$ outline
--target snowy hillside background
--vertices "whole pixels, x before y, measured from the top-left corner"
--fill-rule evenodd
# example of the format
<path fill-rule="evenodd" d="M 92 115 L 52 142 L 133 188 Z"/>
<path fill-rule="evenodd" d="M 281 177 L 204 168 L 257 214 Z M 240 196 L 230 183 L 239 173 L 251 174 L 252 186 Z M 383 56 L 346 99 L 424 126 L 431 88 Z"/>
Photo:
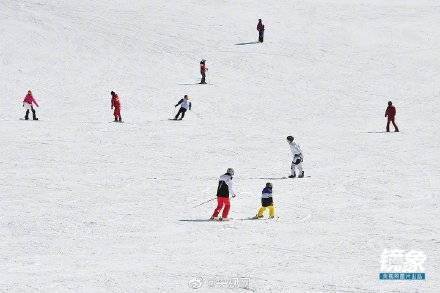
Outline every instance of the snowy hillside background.
<path fill-rule="evenodd" d="M 438 292 L 440 287 L 439 184 L 440 168 L 439 109 L 440 87 L 440 5 L 438 1 L 321 0 L 303 1 L 135 0 L 129 1 L 3 0 L 0 4 L 0 261 L 0 291 L 83 292 L 194 292 L 187 284 L 196 278 L 203 278 L 201 292 L 224 292 L 224 287 L 209 288 L 206 279 L 249 278 L 249 288 L 233 291 L 280 292 Z M 380 254 L 387 248 L 414 249 L 426 252 L 426 281 L 406 282 L 378 281 Z M 278 221 L 239 221 L 257 212 L 261 190 L 267 180 L 254 178 L 288 176 L 291 158 L 285 137 L 293 134 L 304 150 L 306 179 L 302 180 L 273 180 Z M 217 178 L 228 167 L 235 167 L 238 197 L 232 201 L 231 222 L 196 222 L 210 217 L 215 204 L 194 206 L 215 196 Z M 24 114 L 20 102 L 30 88 L 40 105 L 37 111 L 40 121 L 19 121 Z M 385 127 L 384 110 L 390 98 L 397 107 L 397 121 L 402 133 L 381 133 Z M 181 123 L 167 120 L 175 113 L 174 105 L 185 93 L 190 96 L 194 108 Z M 123 124 L 112 123 L 109 90 L 115 90 L 121 96 Z M 236 45 L 255 41 L 257 18 L 262 18 L 266 26 L 265 44 Z M 198 61 L 207 59 L 209 85 L 199 87 Z"/>

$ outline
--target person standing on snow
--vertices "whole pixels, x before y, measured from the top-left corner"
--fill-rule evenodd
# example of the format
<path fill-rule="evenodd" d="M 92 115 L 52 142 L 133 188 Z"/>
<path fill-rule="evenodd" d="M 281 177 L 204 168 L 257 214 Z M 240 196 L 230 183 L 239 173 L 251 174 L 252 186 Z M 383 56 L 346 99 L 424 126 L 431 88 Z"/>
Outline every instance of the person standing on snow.
<path fill-rule="evenodd" d="M 34 108 L 33 109 L 33 104 L 35 104 L 38 108 L 39 106 L 32 94 L 31 90 L 29 90 L 23 101 L 23 106 L 26 110 L 25 118 L 23 119 L 28 120 L 29 118 L 29 112 L 31 109 L 33 116 L 33 120 L 38 120 L 38 118 L 36 116 L 36 112 Z"/>
<path fill-rule="evenodd" d="M 112 95 L 111 102 L 111 109 L 114 109 L 114 118 L 115 118 L 114 122 L 122 122 L 121 113 L 121 105 L 119 97 L 114 91 L 111 91 L 111 97 Z"/>
<path fill-rule="evenodd" d="M 304 172 L 302 166 L 303 159 L 303 155 L 300 146 L 295 142 L 294 141 L 294 137 L 292 136 L 287 136 L 287 142 L 288 142 L 291 149 L 292 155 L 293 157 L 291 167 L 291 174 L 288 178 L 296 178 L 296 173 L 295 171 L 297 168 L 299 173 L 298 178 L 303 178 L 304 176 Z"/>
<path fill-rule="evenodd" d="M 206 60 L 204 59 L 202 59 L 200 63 L 201 82 L 199 83 L 202 84 L 206 84 L 206 71 L 208 71 L 208 68 L 206 66 Z"/>
<path fill-rule="evenodd" d="M 389 101 L 388 104 L 388 106 L 385 113 L 385 117 L 388 117 L 387 122 L 386 131 L 389 132 L 390 130 L 390 121 L 393 125 L 395 130 L 395 132 L 399 132 L 399 130 L 395 122 L 396 110 L 397 109 L 393 106 L 391 101 Z"/>
<path fill-rule="evenodd" d="M 232 181 L 234 174 L 234 168 L 228 168 L 226 173 L 219 178 L 219 182 L 217 192 L 217 206 L 214 211 L 210 219 L 215 220 L 217 219 L 221 221 L 224 220 L 228 220 L 228 215 L 230 208 L 230 196 L 235 197 L 236 195 L 233 190 L 233 185 Z M 217 218 L 219 214 L 222 209 L 223 209 L 221 218 Z"/>
<path fill-rule="evenodd" d="M 191 110 L 192 104 L 193 103 L 189 102 L 189 97 L 186 95 L 184 95 L 184 98 L 179 101 L 175 106 L 176 107 L 180 105 L 180 108 L 174 119 L 175 120 L 182 120 L 184 117 L 187 110 Z M 181 113 L 181 118 L 179 118 L 179 116 Z"/>
<path fill-rule="evenodd" d="M 257 28 L 258 33 L 259 31 L 259 36 L 258 38 L 260 43 L 262 43 L 264 40 L 264 33 L 265 27 L 262 23 L 262 21 L 260 18 L 258 21 Z"/>
<path fill-rule="evenodd" d="M 263 218 L 264 211 L 265 211 L 267 207 L 269 210 L 269 218 L 272 219 L 275 217 L 275 209 L 273 205 L 272 188 L 272 183 L 268 182 L 265 187 L 262 191 L 261 204 L 262 205 L 257 214 L 255 217 L 256 219 L 259 218 Z"/>

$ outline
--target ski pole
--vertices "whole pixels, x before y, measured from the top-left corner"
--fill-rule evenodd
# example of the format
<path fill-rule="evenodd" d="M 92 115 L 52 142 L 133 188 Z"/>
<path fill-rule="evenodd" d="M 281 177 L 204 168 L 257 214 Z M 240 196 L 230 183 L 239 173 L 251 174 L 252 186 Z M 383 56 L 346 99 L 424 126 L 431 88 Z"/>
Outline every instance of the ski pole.
<path fill-rule="evenodd" d="M 210 199 L 199 204 L 195 206 L 192 207 L 195 208 L 205 204 L 212 201 L 216 199 L 216 197 L 211 199 Z"/>

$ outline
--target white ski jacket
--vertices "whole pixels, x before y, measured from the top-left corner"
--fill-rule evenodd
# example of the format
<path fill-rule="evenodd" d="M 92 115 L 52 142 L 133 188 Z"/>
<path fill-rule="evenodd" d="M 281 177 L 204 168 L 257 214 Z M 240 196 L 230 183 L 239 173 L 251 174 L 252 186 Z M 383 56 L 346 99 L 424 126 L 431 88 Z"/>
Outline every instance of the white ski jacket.
<path fill-rule="evenodd" d="M 187 110 L 191 110 L 191 102 L 189 100 L 185 99 L 181 99 L 176 106 L 180 105 L 183 108 Z"/>
<path fill-rule="evenodd" d="M 227 173 L 219 177 L 219 184 L 217 192 L 217 196 L 220 197 L 224 197 L 235 196 L 234 190 L 233 189 L 233 185 L 232 178 L 230 174 Z"/>
<path fill-rule="evenodd" d="M 294 142 L 289 143 L 291 150 L 293 158 L 295 158 L 295 156 L 300 156 L 302 159 L 303 157 L 302 151 L 300 147 L 297 143 L 293 141 Z"/>

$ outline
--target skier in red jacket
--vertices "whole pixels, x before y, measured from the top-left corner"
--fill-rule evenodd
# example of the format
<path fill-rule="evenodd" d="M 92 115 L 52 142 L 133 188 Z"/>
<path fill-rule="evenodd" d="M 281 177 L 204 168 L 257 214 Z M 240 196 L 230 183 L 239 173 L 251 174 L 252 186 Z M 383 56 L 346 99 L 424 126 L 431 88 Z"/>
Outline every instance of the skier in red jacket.
<path fill-rule="evenodd" d="M 395 132 L 399 132 L 399 130 L 395 122 L 396 110 L 397 109 L 393 106 L 391 101 L 389 101 L 388 104 L 388 106 L 385 113 L 385 117 L 388 117 L 387 123 L 386 130 L 388 133 L 390 131 L 389 126 L 391 121 L 395 129 Z"/>
<path fill-rule="evenodd" d="M 208 69 L 206 66 L 206 60 L 204 59 L 202 59 L 200 63 L 200 72 L 202 77 L 201 80 L 200 84 L 206 84 L 206 72 Z"/>
<path fill-rule="evenodd" d="M 29 112 L 31 109 L 33 116 L 33 120 L 38 120 L 38 118 L 36 116 L 36 112 L 33 106 L 33 104 L 39 107 L 38 103 L 37 102 L 33 96 L 31 90 L 29 90 L 23 101 L 23 106 L 26 109 L 25 120 L 28 120 L 29 118 Z"/>
<path fill-rule="evenodd" d="M 121 109 L 121 105 L 119 97 L 114 91 L 111 91 L 111 97 L 112 95 L 111 104 L 111 109 L 114 109 L 114 115 L 115 119 L 114 122 L 122 122 L 121 114 L 120 109 Z"/>

